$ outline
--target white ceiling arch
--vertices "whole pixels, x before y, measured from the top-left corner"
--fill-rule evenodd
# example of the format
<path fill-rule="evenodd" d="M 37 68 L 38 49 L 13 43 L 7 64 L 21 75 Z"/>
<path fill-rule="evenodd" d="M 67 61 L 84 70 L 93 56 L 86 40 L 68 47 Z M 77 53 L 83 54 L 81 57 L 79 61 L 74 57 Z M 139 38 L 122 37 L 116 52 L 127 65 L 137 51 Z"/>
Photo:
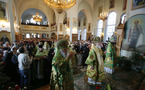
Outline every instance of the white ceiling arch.
<path fill-rule="evenodd" d="M 86 1 L 90 6 L 93 11 L 94 3 L 97 1 L 99 0 L 80 0 L 80 2 Z"/>
<path fill-rule="evenodd" d="M 78 10 L 78 15 L 81 10 L 86 16 L 88 21 L 88 23 L 92 22 L 92 10 L 90 6 L 86 1 L 82 1 L 79 5 Z"/>
<path fill-rule="evenodd" d="M 37 8 L 46 15 L 46 16 L 48 20 L 47 21 L 51 22 L 49 23 L 53 22 L 53 18 L 51 17 L 54 17 L 54 10 L 46 5 L 43 1 L 44 0 L 38 0 L 38 6 L 36 0 L 19 0 L 18 2 L 17 0 L 17 4 L 18 14 L 19 20 L 21 20 L 21 15 L 22 17 L 23 12 L 29 9 L 33 8 L 37 9 Z"/>

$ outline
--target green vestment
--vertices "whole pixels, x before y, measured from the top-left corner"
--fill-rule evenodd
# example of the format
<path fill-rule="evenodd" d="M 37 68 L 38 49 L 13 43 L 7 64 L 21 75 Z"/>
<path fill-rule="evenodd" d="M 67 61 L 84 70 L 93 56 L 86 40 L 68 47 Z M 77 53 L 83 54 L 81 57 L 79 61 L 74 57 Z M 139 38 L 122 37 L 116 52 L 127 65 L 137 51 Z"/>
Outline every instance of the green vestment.
<path fill-rule="evenodd" d="M 66 59 L 61 56 L 63 55 L 61 55 L 59 50 L 57 49 L 59 48 L 57 48 L 54 56 L 52 62 L 52 71 L 50 85 L 50 90 L 74 90 L 73 75 L 73 71 L 71 67 L 71 60 L 67 60 L 69 59 L 67 57 Z"/>
<path fill-rule="evenodd" d="M 102 51 L 100 48 L 98 48 L 93 44 L 90 50 L 89 55 L 85 63 L 88 65 L 86 74 L 88 78 L 91 78 L 96 84 L 96 82 L 100 82 L 105 78 L 104 73 L 104 64 L 102 54 L 103 56 Z M 88 82 L 89 84 L 89 81 Z"/>
<path fill-rule="evenodd" d="M 112 46 L 111 42 L 109 42 L 106 50 L 106 55 L 104 64 L 105 68 L 105 71 L 111 74 L 114 72 L 114 65 L 115 53 L 115 49 L 113 45 Z"/>

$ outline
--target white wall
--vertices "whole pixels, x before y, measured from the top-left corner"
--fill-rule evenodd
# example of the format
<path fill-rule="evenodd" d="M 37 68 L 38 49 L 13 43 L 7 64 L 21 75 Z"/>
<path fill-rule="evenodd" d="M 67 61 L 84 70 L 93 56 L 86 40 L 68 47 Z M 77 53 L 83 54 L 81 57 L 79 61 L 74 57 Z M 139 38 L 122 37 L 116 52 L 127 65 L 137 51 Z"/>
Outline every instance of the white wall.
<path fill-rule="evenodd" d="M 55 17 L 57 26 L 57 34 L 63 34 L 64 31 L 59 31 L 60 27 L 60 23 L 63 23 L 64 17 L 67 13 L 67 18 L 70 18 L 70 33 L 72 33 L 73 25 L 73 18 L 74 18 L 78 19 L 78 15 L 80 11 L 84 12 L 85 16 L 86 14 L 87 20 L 86 29 L 88 29 L 88 23 L 91 23 L 91 33 L 95 35 L 97 31 L 97 23 L 99 19 L 98 14 L 98 7 L 100 7 L 102 5 L 106 6 L 104 8 L 108 13 L 112 11 L 115 11 L 117 14 L 116 24 L 115 26 L 117 27 L 120 21 L 120 19 L 121 15 L 125 12 L 127 12 L 127 19 L 128 19 L 134 15 L 139 14 L 145 14 L 145 8 L 135 9 L 136 10 L 131 10 L 132 4 L 131 6 L 132 0 L 128 0 L 127 6 L 127 10 L 125 11 L 123 11 L 123 0 L 115 0 L 115 5 L 113 9 L 109 9 L 109 0 L 104 0 L 106 2 L 104 3 L 103 4 L 103 0 L 81 0 L 77 0 L 76 4 L 71 8 L 67 10 L 63 13 L 62 14 L 58 14 L 56 10 L 49 7 L 42 1 L 44 0 L 38 0 L 38 9 L 40 9 L 46 16 L 50 24 L 54 22 L 54 15 L 55 13 Z M 37 2 L 34 0 L 13 0 L 14 2 L 15 11 L 17 11 L 13 15 L 17 14 L 15 15 L 17 16 L 15 21 L 18 25 L 21 19 L 21 16 L 24 11 L 30 8 L 36 8 L 37 10 Z M 103 29 L 105 29 L 104 32 L 106 29 L 106 21 L 104 21 L 104 25 Z M 1 1 L 7 2 L 9 0 L 0 0 Z M 10 14 L 8 13 L 8 17 L 12 14 Z M 8 18 L 8 23 L 10 19 Z M 65 29 L 64 25 L 63 28 L 64 29 Z M 84 29 L 82 26 L 82 30 Z M 9 28 L 8 28 L 9 30 L 11 29 Z M 51 33 L 50 30 L 49 33 Z"/>

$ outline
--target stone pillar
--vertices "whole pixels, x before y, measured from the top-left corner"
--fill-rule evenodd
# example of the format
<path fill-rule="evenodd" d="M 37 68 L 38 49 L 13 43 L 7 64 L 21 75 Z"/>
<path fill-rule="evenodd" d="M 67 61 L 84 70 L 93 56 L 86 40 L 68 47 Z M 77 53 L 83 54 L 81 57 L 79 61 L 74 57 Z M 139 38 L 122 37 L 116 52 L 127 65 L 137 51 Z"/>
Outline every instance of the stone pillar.
<path fill-rule="evenodd" d="M 104 31 L 102 31 L 104 34 L 104 43 L 106 41 L 106 37 L 107 33 L 106 34 L 107 28 L 107 18 L 104 22 L 103 20 L 103 29 L 102 30 Z"/>
<path fill-rule="evenodd" d="M 51 37 L 51 23 L 49 23 L 48 32 L 48 37 L 46 37 L 50 39 Z"/>
<path fill-rule="evenodd" d="M 70 35 L 69 33 L 70 38 L 70 42 L 72 42 L 72 36 L 73 24 L 73 18 L 74 17 L 70 16 L 70 25 L 69 23 L 70 27 L 69 26 L 70 30 Z"/>
<path fill-rule="evenodd" d="M 13 11 L 13 0 L 8 0 L 8 7 L 9 17 L 10 25 L 11 35 L 12 43 L 16 42 L 15 41 L 15 36 L 14 23 L 14 18 L 13 14 L 14 16 Z"/>

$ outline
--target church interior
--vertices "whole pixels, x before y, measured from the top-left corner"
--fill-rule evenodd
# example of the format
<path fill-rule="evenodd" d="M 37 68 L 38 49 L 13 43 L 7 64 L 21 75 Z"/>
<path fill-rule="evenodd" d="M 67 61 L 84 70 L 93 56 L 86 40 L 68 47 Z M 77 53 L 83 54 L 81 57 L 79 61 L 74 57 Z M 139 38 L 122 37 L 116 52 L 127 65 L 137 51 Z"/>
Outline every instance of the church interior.
<path fill-rule="evenodd" d="M 145 0 L 0 0 L 0 90 L 145 90 L 145 29 Z"/>

